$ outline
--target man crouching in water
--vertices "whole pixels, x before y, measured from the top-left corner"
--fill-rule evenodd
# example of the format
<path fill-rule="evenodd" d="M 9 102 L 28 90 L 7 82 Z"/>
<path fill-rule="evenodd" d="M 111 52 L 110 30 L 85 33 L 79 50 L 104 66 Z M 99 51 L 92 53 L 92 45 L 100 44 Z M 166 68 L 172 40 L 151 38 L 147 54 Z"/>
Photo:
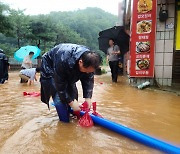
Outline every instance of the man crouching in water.
<path fill-rule="evenodd" d="M 42 58 L 41 73 L 40 81 L 41 83 L 41 101 L 45 103 L 49 106 L 49 100 L 51 96 L 54 102 L 60 121 L 69 122 L 69 106 L 75 111 L 80 111 L 79 103 L 75 100 L 78 100 L 78 93 L 76 83 L 79 79 L 81 81 L 83 92 L 83 96 L 88 103 L 88 107 L 91 108 L 91 99 L 93 91 L 94 81 L 94 73 L 95 69 L 99 67 L 100 63 L 100 59 L 99 55 L 95 52 L 91 51 L 85 46 L 73 44 L 59 44 L 52 49 L 48 52 L 44 54 Z"/>

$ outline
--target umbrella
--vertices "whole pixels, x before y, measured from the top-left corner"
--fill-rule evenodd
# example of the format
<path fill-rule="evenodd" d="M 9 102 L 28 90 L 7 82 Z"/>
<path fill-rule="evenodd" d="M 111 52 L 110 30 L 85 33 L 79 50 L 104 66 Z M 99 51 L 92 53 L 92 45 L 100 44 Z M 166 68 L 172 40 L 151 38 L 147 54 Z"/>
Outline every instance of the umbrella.
<path fill-rule="evenodd" d="M 40 54 L 41 50 L 36 46 L 28 46 L 30 45 L 22 47 L 14 53 L 14 57 L 16 60 L 21 62 L 22 60 L 23 62 L 24 57 L 25 57 L 30 54 L 28 53 L 31 52 L 31 51 L 35 53 L 34 54 L 32 58 L 33 59 L 37 58 Z"/>
<path fill-rule="evenodd" d="M 129 52 L 129 40 L 130 38 L 128 34 L 124 31 L 124 27 L 122 26 L 117 26 L 113 27 L 109 29 L 104 30 L 99 33 L 99 39 L 98 37 L 99 45 L 99 49 L 103 51 L 105 53 L 107 53 L 107 49 L 109 48 L 109 39 L 113 39 L 115 44 L 117 44 L 120 48 L 121 53 L 122 55 L 126 53 L 128 50 Z"/>

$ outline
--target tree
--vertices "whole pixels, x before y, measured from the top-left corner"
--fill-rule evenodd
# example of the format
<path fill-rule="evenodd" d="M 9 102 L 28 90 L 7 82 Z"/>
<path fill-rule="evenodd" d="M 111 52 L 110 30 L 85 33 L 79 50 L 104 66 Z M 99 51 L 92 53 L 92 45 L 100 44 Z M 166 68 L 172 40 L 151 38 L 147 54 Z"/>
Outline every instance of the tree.
<path fill-rule="evenodd" d="M 9 10 L 10 12 L 9 6 L 4 4 L 0 2 L 0 33 L 2 33 L 8 36 L 11 35 L 10 31 L 12 30 L 12 26 L 9 18 Z"/>
<path fill-rule="evenodd" d="M 49 17 L 44 15 L 41 15 L 31 19 L 31 22 L 30 27 L 32 31 L 32 35 L 31 38 L 36 40 L 37 41 L 37 45 L 39 48 L 41 44 L 41 40 L 44 41 L 44 51 L 46 47 L 46 42 L 50 42 L 55 41 L 56 36 L 55 33 L 56 25 L 54 24 L 53 23 Z"/>
<path fill-rule="evenodd" d="M 3 16 L 2 20 L 0 20 L 0 33 L 3 33 L 5 35 L 0 35 L 0 46 L 4 47 L 5 45 L 9 46 L 13 51 L 16 46 L 21 47 L 21 45 L 31 44 L 32 45 L 38 45 L 44 53 L 50 49 L 55 45 L 61 43 L 73 43 L 85 45 L 96 51 L 98 50 L 98 36 L 99 32 L 103 30 L 114 26 L 115 22 L 117 21 L 117 17 L 98 8 L 89 8 L 82 10 L 73 11 L 65 12 L 52 12 L 46 15 L 42 15 L 28 16 L 24 15 L 23 10 L 10 10 L 8 6 L 0 5 L 0 17 Z M 104 55 L 99 50 L 98 52 L 103 57 Z M 11 34 L 11 37 L 7 37 L 7 33 Z M 15 44 L 13 37 L 17 40 Z M 9 54 L 13 55 L 10 50 Z M 8 10 L 4 12 L 3 10 Z M 4 25 L 9 24 L 6 26 Z M 7 27 L 10 26 L 11 28 Z"/>
<path fill-rule="evenodd" d="M 21 47 L 20 42 L 21 40 L 26 38 L 29 34 L 30 33 L 29 24 L 29 16 L 25 16 L 23 12 L 23 10 L 17 10 L 19 11 L 13 10 L 11 10 L 10 14 L 11 14 L 10 16 L 11 22 L 13 26 L 13 34 L 17 39 L 17 45 L 19 49 Z"/>
<path fill-rule="evenodd" d="M 57 25 L 56 30 L 56 39 L 55 44 L 64 43 L 71 43 L 82 44 L 86 44 L 86 39 L 85 39 L 81 37 L 80 36 L 79 34 L 68 27 L 64 26 L 63 24 L 59 22 Z"/>
<path fill-rule="evenodd" d="M 58 21 L 62 21 L 60 22 L 67 27 L 68 27 L 80 35 L 80 37 L 85 39 L 86 40 L 86 44 L 84 45 L 88 46 L 93 49 L 96 50 L 98 49 L 98 33 L 103 30 L 114 26 L 117 20 L 117 16 L 113 15 L 102 10 L 98 8 L 87 8 L 83 10 L 82 10 L 66 12 L 52 12 L 48 15 L 50 16 L 54 23 L 58 23 Z"/>

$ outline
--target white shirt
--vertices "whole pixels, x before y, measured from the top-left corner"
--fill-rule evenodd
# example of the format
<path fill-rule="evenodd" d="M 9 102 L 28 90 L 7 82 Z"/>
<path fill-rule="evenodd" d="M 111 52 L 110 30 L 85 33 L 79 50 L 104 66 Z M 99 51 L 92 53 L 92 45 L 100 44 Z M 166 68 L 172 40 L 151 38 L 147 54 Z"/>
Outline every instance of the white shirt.
<path fill-rule="evenodd" d="M 32 61 L 30 57 L 29 56 L 28 54 L 24 59 L 22 65 L 20 66 L 26 69 L 28 69 L 32 68 Z M 31 63 L 30 64 L 30 62 L 31 62 Z"/>
<path fill-rule="evenodd" d="M 28 69 L 24 69 L 20 71 L 20 73 L 31 78 L 29 79 L 33 81 L 35 79 L 36 69 L 36 68 L 32 68 Z"/>
<path fill-rule="evenodd" d="M 118 61 L 118 54 L 114 54 L 113 52 L 115 51 L 119 51 L 119 47 L 116 45 L 112 47 L 109 47 L 107 51 L 107 55 L 109 55 L 109 61 Z"/>

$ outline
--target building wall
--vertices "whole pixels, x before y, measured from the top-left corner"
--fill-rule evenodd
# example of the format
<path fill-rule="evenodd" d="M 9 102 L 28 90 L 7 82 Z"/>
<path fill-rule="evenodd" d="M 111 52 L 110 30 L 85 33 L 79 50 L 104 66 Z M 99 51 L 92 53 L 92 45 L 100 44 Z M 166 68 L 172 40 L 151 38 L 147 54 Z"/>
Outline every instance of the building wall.
<path fill-rule="evenodd" d="M 157 9 L 157 21 L 156 36 L 156 40 L 155 59 L 155 79 L 145 78 L 129 78 L 129 83 L 133 85 L 138 85 L 146 81 L 150 81 L 151 85 L 158 83 L 160 86 L 171 86 L 172 84 L 172 72 L 173 58 L 174 38 L 174 33 L 175 9 L 175 0 L 167 0 L 168 5 L 168 9 L 169 17 L 166 22 L 160 22 L 159 20 L 160 0 L 157 0 L 158 4 Z M 165 3 L 165 0 L 162 0 L 162 3 Z"/>
<path fill-rule="evenodd" d="M 158 1 L 157 14 L 157 25 L 156 42 L 155 61 L 155 76 L 156 80 L 160 85 L 165 86 L 171 86 L 172 82 L 172 74 L 173 56 L 174 38 L 174 33 L 175 9 L 175 0 L 169 0 L 168 3 L 168 11 L 169 17 L 166 22 L 160 22 L 159 19 L 160 1 Z M 162 0 L 163 4 L 165 0 Z"/>

